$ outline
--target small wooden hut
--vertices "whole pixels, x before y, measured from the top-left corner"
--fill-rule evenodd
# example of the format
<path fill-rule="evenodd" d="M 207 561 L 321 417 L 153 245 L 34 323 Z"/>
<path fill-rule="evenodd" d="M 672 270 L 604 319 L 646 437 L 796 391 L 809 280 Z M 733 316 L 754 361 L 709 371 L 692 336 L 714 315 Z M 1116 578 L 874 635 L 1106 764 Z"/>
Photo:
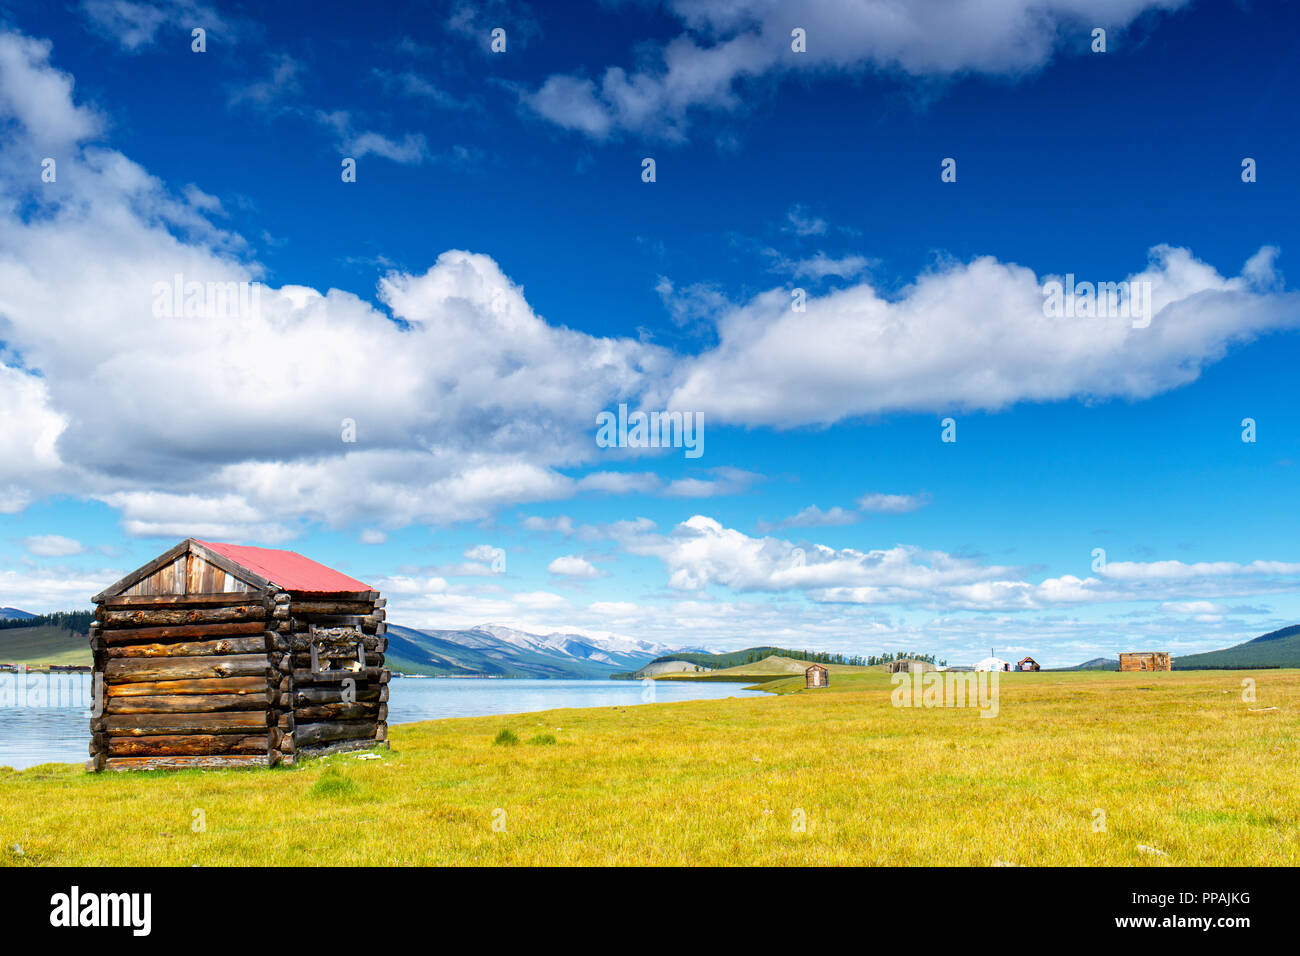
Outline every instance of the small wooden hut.
<path fill-rule="evenodd" d="M 1035 672 L 1040 670 L 1040 665 L 1031 657 L 1027 656 L 1017 663 L 1016 668 L 1017 671 L 1033 671 Z"/>
<path fill-rule="evenodd" d="M 828 686 L 829 682 L 829 674 L 828 670 L 825 666 L 814 663 L 805 670 L 806 688 L 823 688 Z"/>
<path fill-rule="evenodd" d="M 937 671 L 937 666 L 928 661 L 909 659 L 896 659 L 885 664 L 885 670 L 890 673 L 923 673 Z"/>
<path fill-rule="evenodd" d="M 92 598 L 98 611 L 89 631 L 98 702 L 92 716 L 89 770 L 277 765 L 311 755 L 386 745 L 389 672 L 383 664 L 387 644 L 384 599 L 367 585 L 294 552 L 187 539 Z"/>
<path fill-rule="evenodd" d="M 1120 671 L 1172 671 L 1172 656 L 1167 652 L 1128 652 L 1120 654 Z"/>

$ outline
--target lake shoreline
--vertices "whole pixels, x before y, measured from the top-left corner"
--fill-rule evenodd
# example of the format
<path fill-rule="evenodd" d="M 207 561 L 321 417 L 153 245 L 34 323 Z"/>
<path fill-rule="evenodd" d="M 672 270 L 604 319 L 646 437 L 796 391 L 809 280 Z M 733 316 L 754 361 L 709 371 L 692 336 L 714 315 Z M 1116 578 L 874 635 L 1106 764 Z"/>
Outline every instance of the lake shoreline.
<path fill-rule="evenodd" d="M 390 684 L 389 725 L 409 725 L 449 719 L 502 716 L 507 717 L 552 710 L 584 710 L 649 704 L 758 696 L 759 692 L 738 681 L 691 686 L 655 684 L 645 688 L 638 682 L 569 678 L 532 678 L 454 679 L 421 678 L 397 680 Z M 39 684 L 47 685 L 45 693 L 65 692 L 70 683 L 78 684 L 78 696 L 48 699 L 67 701 L 63 706 L 50 706 L 30 691 L 24 701 L 36 696 L 38 704 L 25 706 L 0 707 L 0 766 L 19 771 L 44 764 L 84 764 L 90 740 L 90 697 L 88 684 L 42 675 Z"/>

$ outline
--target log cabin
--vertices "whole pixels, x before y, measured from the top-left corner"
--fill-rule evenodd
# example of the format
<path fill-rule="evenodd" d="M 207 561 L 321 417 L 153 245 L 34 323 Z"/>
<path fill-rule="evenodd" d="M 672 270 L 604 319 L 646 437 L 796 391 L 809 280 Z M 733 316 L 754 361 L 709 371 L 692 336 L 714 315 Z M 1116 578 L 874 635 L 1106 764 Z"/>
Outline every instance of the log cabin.
<path fill-rule="evenodd" d="M 1139 671 L 1172 671 L 1172 656 L 1167 652 L 1127 652 L 1120 654 L 1120 670 L 1128 672 Z"/>
<path fill-rule="evenodd" d="M 383 659 L 387 646 L 384 599 L 370 586 L 294 552 L 187 539 L 93 597 L 97 610 L 90 629 L 95 691 L 88 771 L 196 767 L 268 767 L 326 753 L 386 746 L 389 672 Z"/>
<path fill-rule="evenodd" d="M 887 662 L 883 665 L 886 672 L 891 673 L 921 673 L 937 671 L 937 667 L 932 662 L 920 660 L 900 658 Z"/>
<path fill-rule="evenodd" d="M 814 663 L 806 669 L 805 673 L 806 683 L 806 688 L 819 688 L 828 686 L 829 680 L 829 673 L 827 668 L 819 664 Z"/>

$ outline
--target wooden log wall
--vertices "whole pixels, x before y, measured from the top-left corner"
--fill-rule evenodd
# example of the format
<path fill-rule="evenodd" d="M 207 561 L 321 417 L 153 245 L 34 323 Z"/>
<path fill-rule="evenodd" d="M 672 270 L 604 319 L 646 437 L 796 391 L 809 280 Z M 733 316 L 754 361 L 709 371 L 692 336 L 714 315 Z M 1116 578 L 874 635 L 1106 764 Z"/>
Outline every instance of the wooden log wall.
<path fill-rule="evenodd" d="M 103 706 L 92 718 L 89 769 L 154 769 L 176 767 L 269 766 L 277 762 L 280 666 L 286 661 L 287 641 L 276 631 L 274 596 L 261 592 L 232 592 L 216 594 L 115 596 L 102 600 L 90 629 L 95 679 Z"/>
<path fill-rule="evenodd" d="M 281 733 L 278 749 L 280 759 L 290 763 L 303 756 L 386 745 L 390 671 L 383 664 L 387 646 L 385 600 L 373 592 L 324 596 L 283 592 L 274 596 L 273 620 L 284 651 L 276 727 Z M 344 629 L 325 642 L 317 638 L 317 671 L 312 670 L 313 629 Z M 357 659 L 356 640 L 361 642 L 364 661 Z"/>

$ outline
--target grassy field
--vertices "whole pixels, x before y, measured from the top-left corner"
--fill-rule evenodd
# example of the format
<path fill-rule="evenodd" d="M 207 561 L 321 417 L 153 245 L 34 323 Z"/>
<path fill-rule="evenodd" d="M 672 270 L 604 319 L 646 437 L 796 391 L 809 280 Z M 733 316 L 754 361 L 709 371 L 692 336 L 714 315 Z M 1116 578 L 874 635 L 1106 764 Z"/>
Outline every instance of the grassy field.
<path fill-rule="evenodd" d="M 0 772 L 0 862 L 10 865 L 69 864 L 972 864 L 1229 865 L 1300 864 L 1300 670 L 1252 672 L 1002 674 L 999 716 L 984 720 L 975 709 L 891 707 L 887 674 L 833 676 L 830 689 L 748 698 L 447 720 L 392 728 L 393 751 L 373 761 L 346 754 L 281 770 L 89 775 L 67 764 Z M 1257 680 L 1257 701 L 1242 702 L 1242 678 Z M 493 743 L 506 728 L 520 741 L 513 745 Z"/>
<path fill-rule="evenodd" d="M 52 626 L 0 628 L 0 663 L 21 663 L 31 667 L 44 667 L 52 664 L 63 665 L 78 664 L 91 665 L 92 659 L 87 635 Z"/>

